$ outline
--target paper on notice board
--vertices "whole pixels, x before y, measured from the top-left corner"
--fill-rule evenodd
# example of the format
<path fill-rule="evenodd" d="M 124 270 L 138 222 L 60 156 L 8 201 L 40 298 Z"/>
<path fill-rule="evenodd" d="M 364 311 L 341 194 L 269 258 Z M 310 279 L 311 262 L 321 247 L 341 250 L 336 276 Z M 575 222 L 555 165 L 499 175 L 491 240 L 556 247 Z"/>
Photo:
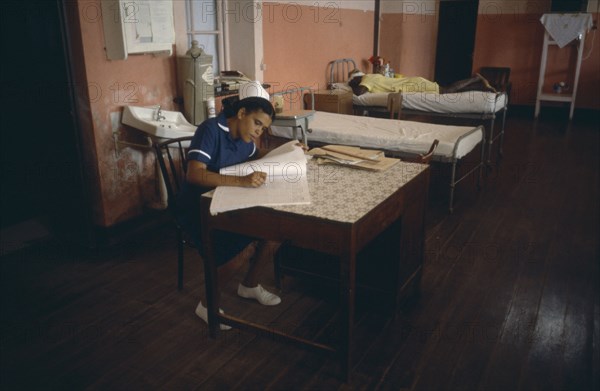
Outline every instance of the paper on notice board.
<path fill-rule="evenodd" d="M 221 169 L 220 174 L 228 175 L 244 176 L 256 171 L 262 171 L 268 173 L 266 184 L 258 188 L 250 188 L 227 186 L 220 186 L 216 188 L 211 201 L 210 211 L 213 215 L 222 212 L 256 206 L 269 206 L 303 204 L 307 204 L 311 202 L 307 178 L 306 158 L 303 149 L 295 145 L 298 141 L 291 141 L 275 149 L 260 159 L 239 164 Z"/>

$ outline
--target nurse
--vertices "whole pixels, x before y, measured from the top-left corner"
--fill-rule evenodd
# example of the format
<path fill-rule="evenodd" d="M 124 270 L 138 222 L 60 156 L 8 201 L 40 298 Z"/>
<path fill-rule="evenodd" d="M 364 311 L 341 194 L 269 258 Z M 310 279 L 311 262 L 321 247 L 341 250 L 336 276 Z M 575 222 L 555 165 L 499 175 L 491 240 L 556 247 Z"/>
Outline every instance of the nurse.
<path fill-rule="evenodd" d="M 269 100 L 269 95 L 259 82 L 250 82 L 241 86 L 238 99 L 223 100 L 223 110 L 217 117 L 208 119 L 198 126 L 188 151 L 187 175 L 179 199 L 178 219 L 184 230 L 191 235 L 197 246 L 201 248 L 199 200 L 202 193 L 221 185 L 248 187 L 258 187 L 264 185 L 268 175 L 263 172 L 255 172 L 241 177 L 218 174 L 221 168 L 262 157 L 267 151 L 261 151 L 257 146 L 259 138 L 270 126 L 275 116 L 275 111 Z M 214 237 L 215 255 L 218 265 L 222 265 L 237 255 L 250 245 L 255 245 L 254 255 L 250 257 L 248 270 L 237 291 L 238 295 L 244 298 L 254 299 L 263 305 L 278 305 L 281 301 L 280 297 L 268 291 L 257 282 L 257 272 L 264 263 L 270 261 L 281 244 L 277 242 L 266 241 L 231 233 L 219 232 Z M 207 311 L 201 300 L 196 309 L 196 314 L 207 323 Z M 221 329 L 230 329 L 225 325 L 221 325 Z"/>

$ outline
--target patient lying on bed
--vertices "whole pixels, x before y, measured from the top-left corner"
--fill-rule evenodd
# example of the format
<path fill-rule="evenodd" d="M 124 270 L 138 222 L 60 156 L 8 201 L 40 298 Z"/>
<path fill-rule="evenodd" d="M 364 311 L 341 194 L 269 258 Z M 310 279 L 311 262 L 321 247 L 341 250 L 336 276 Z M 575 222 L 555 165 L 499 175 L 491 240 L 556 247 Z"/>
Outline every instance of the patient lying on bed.
<path fill-rule="evenodd" d="M 466 91 L 484 91 L 497 92 L 482 75 L 477 74 L 473 77 L 455 82 L 448 86 L 441 86 L 437 83 L 433 82 L 421 77 L 412 77 L 392 78 L 386 77 L 380 74 L 366 74 L 355 69 L 349 75 L 348 85 L 352 88 L 354 94 L 358 96 L 368 92 L 374 93 L 381 92 L 401 92 L 405 93 L 418 92 L 434 93 L 438 94 L 451 93 Z"/>

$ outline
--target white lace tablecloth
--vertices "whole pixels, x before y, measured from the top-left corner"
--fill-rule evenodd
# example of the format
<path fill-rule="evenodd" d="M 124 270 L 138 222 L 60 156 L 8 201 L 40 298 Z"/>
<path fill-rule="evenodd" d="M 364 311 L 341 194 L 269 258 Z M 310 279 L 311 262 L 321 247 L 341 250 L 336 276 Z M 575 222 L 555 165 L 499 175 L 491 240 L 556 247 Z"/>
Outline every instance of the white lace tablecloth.
<path fill-rule="evenodd" d="M 568 43 L 577 38 L 580 34 L 584 34 L 591 29 L 593 23 L 591 14 L 587 13 L 570 13 L 568 14 L 556 13 L 550 14 L 543 14 L 540 20 L 551 37 L 557 44 L 561 48 L 567 45 Z"/>
<path fill-rule="evenodd" d="M 426 169 L 427 165 L 415 163 L 400 162 L 383 172 L 375 172 L 335 165 L 317 165 L 315 161 L 308 160 L 308 179 L 312 203 L 308 205 L 294 205 L 273 207 L 273 209 L 345 223 L 354 223 L 360 219 L 400 188 Z"/>

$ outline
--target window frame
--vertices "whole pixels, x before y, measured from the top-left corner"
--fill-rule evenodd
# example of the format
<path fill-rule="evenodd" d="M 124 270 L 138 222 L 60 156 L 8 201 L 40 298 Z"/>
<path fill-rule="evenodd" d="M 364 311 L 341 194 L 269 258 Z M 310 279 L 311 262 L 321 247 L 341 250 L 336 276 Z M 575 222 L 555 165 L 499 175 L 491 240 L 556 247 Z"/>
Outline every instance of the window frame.
<path fill-rule="evenodd" d="M 224 17 L 223 10 L 224 9 L 226 0 L 207 0 L 195 1 L 199 3 L 207 3 L 211 1 L 214 3 L 216 10 L 216 30 L 197 30 L 194 25 L 194 8 L 193 6 L 194 0 L 185 0 L 186 22 L 186 35 L 188 43 L 188 47 L 191 47 L 191 42 L 198 35 L 216 36 L 217 42 L 217 53 L 213 54 L 217 59 L 218 69 L 214 69 L 215 76 L 221 73 L 220 72 L 229 68 L 230 59 L 229 52 L 229 45 L 227 33 L 227 21 Z"/>

